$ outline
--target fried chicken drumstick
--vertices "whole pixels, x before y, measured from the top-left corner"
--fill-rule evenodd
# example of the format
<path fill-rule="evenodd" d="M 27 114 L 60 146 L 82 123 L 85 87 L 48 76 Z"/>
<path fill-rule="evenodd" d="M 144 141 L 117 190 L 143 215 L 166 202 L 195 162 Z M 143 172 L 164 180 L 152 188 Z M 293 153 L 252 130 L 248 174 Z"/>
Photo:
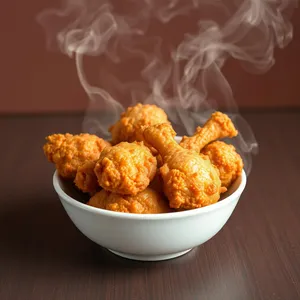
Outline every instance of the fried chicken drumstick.
<path fill-rule="evenodd" d="M 118 212 L 144 214 L 167 213 L 171 211 L 168 205 L 167 199 L 166 199 L 154 190 L 149 187 L 134 196 L 126 195 L 121 195 L 104 190 L 102 190 L 94 195 L 88 202 L 87 205 Z"/>
<path fill-rule="evenodd" d="M 218 139 L 228 137 L 234 137 L 239 134 L 231 120 L 227 115 L 220 112 L 215 112 L 202 128 L 198 127 L 195 133 L 192 137 L 184 137 L 180 143 L 183 148 L 189 149 L 193 149 L 196 151 L 208 156 L 212 164 L 218 168 L 222 185 L 222 187 L 228 188 L 241 174 L 243 167 L 243 162 L 241 156 L 236 151 L 235 147 L 220 141 L 214 141 Z M 226 192 L 226 189 L 222 190 Z"/>
<path fill-rule="evenodd" d="M 215 140 L 227 137 L 232 137 L 237 136 L 238 132 L 235 127 L 231 120 L 227 115 L 217 111 L 217 112 L 213 113 L 210 118 L 205 124 L 202 128 L 198 126 L 194 135 L 190 137 L 184 136 L 179 145 L 186 149 L 192 149 L 199 153 L 204 146 Z"/>
<path fill-rule="evenodd" d="M 158 124 L 145 129 L 144 134 L 145 140 L 157 150 L 161 156 L 164 163 L 160 170 L 161 175 L 164 183 L 164 192 L 168 199 L 171 208 L 180 209 L 190 209 L 197 208 L 214 203 L 218 201 L 222 190 L 219 175 L 217 168 L 213 166 L 208 158 L 203 157 L 193 150 L 184 149 L 174 141 L 175 132 L 169 124 Z"/>
<path fill-rule="evenodd" d="M 73 179 L 75 178 L 78 167 L 88 161 L 92 161 L 98 159 L 102 150 L 110 144 L 106 141 L 100 138 L 95 135 L 85 134 L 73 135 L 68 133 L 66 134 L 54 134 L 46 137 L 47 143 L 43 147 L 44 153 L 50 162 L 54 163 L 58 171 L 59 175 L 66 179 Z"/>
<path fill-rule="evenodd" d="M 157 164 L 156 158 L 152 154 L 150 150 L 141 142 L 136 142 L 130 143 L 126 142 L 122 142 L 112 147 L 108 147 L 102 152 L 98 161 L 97 162 L 94 170 L 100 186 L 109 191 L 120 194 L 129 195 L 135 195 L 145 189 L 156 174 Z"/>
<path fill-rule="evenodd" d="M 168 123 L 168 118 L 165 112 L 160 108 L 155 105 L 145 104 L 145 105 L 139 103 L 132 107 L 128 107 L 126 111 L 121 114 L 120 120 L 110 127 L 109 131 L 111 132 L 112 138 L 112 144 L 114 145 L 124 141 L 127 142 L 139 141 L 143 141 L 143 131 L 146 127 L 157 124 L 162 123 Z"/>

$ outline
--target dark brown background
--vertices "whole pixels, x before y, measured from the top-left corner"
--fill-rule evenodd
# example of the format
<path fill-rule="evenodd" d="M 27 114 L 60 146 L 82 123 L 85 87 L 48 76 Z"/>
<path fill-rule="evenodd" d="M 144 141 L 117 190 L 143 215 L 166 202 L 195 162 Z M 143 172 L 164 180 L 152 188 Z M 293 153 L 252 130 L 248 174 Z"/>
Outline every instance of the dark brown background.
<path fill-rule="evenodd" d="M 13 0 L 11 1 L 3 1 L 1 7 L 1 70 L 0 113 L 22 113 L 66 111 L 79 111 L 85 109 L 87 104 L 87 98 L 79 83 L 73 61 L 64 55 L 47 51 L 45 45 L 45 34 L 42 28 L 36 23 L 36 15 L 45 8 L 58 6 L 59 1 L 42 0 L 20 1 Z M 298 8 L 293 16 L 294 32 L 294 40 L 283 50 L 276 50 L 276 64 L 266 75 L 250 75 L 240 69 L 237 64 L 231 64 L 227 66 L 226 73 L 233 88 L 236 100 L 241 107 L 300 107 L 299 71 L 300 27 L 300 12 Z"/>

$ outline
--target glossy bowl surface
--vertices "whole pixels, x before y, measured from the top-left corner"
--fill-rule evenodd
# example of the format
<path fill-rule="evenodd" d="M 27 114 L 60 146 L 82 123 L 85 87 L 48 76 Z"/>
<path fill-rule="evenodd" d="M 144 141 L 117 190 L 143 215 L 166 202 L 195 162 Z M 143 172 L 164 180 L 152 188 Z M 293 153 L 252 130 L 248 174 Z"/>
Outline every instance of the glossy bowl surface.
<path fill-rule="evenodd" d="M 180 212 L 176 212 L 161 214 L 136 214 L 116 212 L 101 209 L 89 206 L 83 203 L 82 197 L 69 182 L 66 182 L 59 177 L 56 170 L 53 177 L 53 185 L 64 208 L 71 220 L 75 225 L 86 237 L 105 248 L 120 256 L 132 259 L 144 261 L 150 261 L 163 260 L 177 257 L 204 243 L 216 235 L 227 222 L 234 210 L 245 188 L 247 179 L 244 170 L 242 174 L 217 203 L 201 208 Z"/>

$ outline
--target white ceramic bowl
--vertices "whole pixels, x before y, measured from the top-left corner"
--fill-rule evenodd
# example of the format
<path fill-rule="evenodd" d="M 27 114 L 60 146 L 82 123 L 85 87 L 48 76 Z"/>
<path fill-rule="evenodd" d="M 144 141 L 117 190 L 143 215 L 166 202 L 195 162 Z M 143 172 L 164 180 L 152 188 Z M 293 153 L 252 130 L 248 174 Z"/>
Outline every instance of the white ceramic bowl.
<path fill-rule="evenodd" d="M 77 228 L 88 238 L 98 244 L 106 248 L 115 254 L 127 258 L 144 261 L 152 261 L 163 260 L 177 257 L 206 242 L 219 232 L 228 220 L 235 208 L 246 185 L 246 175 L 243 170 L 242 174 L 231 187 L 223 196 L 219 202 L 205 207 L 181 212 L 176 212 L 161 214 L 136 214 L 116 212 L 101 209 L 89 206 L 72 197 L 70 191 L 70 184 L 62 180 L 55 171 L 53 178 L 53 185 L 68 215 Z"/>

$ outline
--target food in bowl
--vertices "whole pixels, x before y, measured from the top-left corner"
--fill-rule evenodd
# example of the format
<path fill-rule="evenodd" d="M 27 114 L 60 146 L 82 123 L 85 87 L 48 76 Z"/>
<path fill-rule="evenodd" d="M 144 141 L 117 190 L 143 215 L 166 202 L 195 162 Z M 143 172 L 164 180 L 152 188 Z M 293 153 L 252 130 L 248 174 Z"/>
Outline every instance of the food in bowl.
<path fill-rule="evenodd" d="M 139 260 L 160 260 L 172 258 L 182 255 L 213 237 L 224 225 L 233 211 L 246 184 L 246 176 L 243 170 L 243 162 L 233 145 L 228 144 L 219 139 L 235 137 L 238 133 L 230 118 L 225 114 L 218 112 L 213 113 L 202 128 L 198 127 L 192 137 L 178 137 L 163 111 L 155 106 L 138 104 L 125 111 L 118 122 L 110 128 L 112 135 L 111 141 L 105 141 L 99 137 L 85 133 L 76 135 L 66 134 L 54 134 L 47 137 L 44 152 L 49 161 L 55 164 L 56 169 L 53 179 L 54 186 L 63 206 L 76 227 L 87 237 L 98 244 L 121 256 Z"/>
<path fill-rule="evenodd" d="M 157 261 L 175 258 L 187 253 L 192 249 L 204 243 L 216 235 L 226 223 L 234 210 L 246 185 L 246 176 L 244 171 L 220 198 L 219 202 L 200 208 L 181 211 L 174 211 L 166 213 L 138 213 L 113 211 L 92 206 L 86 204 L 89 199 L 89 195 L 78 191 L 74 186 L 71 181 L 65 180 L 55 171 L 53 178 L 53 185 L 66 212 L 71 220 L 81 233 L 92 241 L 119 256 L 131 259 L 143 261 Z M 180 136 L 175 140 L 180 142 Z"/>
<path fill-rule="evenodd" d="M 157 169 L 157 160 L 152 154 L 149 148 L 145 146 L 143 142 L 121 142 L 118 144 L 111 147 L 106 147 L 102 152 L 95 166 L 94 171 L 97 177 L 99 185 L 104 189 L 112 192 L 124 195 L 133 195 L 133 196 L 147 188 L 154 177 Z"/>
<path fill-rule="evenodd" d="M 47 143 L 43 147 L 44 152 L 49 161 L 55 164 L 56 168 L 61 176 L 66 179 L 74 179 L 79 166 L 89 161 L 97 159 L 104 148 L 110 143 L 98 137 L 99 136 L 83 133 L 77 135 L 67 134 L 54 134 L 46 137 Z"/>
<path fill-rule="evenodd" d="M 113 145 L 117 144 L 121 142 L 126 142 L 143 141 L 143 131 L 146 127 L 157 124 L 164 123 L 169 123 L 167 115 L 164 110 L 160 108 L 155 105 L 138 103 L 134 106 L 128 107 L 126 111 L 122 113 L 119 120 L 109 128 L 111 135 L 111 142 Z"/>
<path fill-rule="evenodd" d="M 112 142 L 105 141 L 99 137 L 85 133 L 76 135 L 66 134 L 54 134 L 47 137 L 47 142 L 43 148 L 45 154 L 49 161 L 55 163 L 58 174 L 64 179 L 70 179 L 74 181 L 74 186 L 91 197 L 87 204 L 97 207 L 110 210 L 144 214 L 155 213 L 166 213 L 170 211 L 180 211 L 204 207 L 218 202 L 221 196 L 235 181 L 241 175 L 243 168 L 243 162 L 241 157 L 233 146 L 218 140 L 227 137 L 235 137 L 238 133 L 231 119 L 225 114 L 217 111 L 212 114 L 203 127 L 198 127 L 192 137 L 184 136 L 179 142 L 175 141 L 176 134 L 162 109 L 154 105 L 143 105 L 139 103 L 121 114 L 120 120 L 109 129 L 113 132 Z M 147 199 L 151 204 L 151 198 L 155 199 L 152 206 L 157 207 L 157 199 L 163 198 L 168 205 L 168 209 L 132 209 L 142 199 Z M 154 185 L 160 198 L 152 197 L 154 193 L 146 193 Z M 123 205 L 116 204 L 121 201 Z M 94 199 L 102 199 L 100 202 Z"/>
<path fill-rule="evenodd" d="M 106 209 L 111 211 L 131 213 L 144 214 L 152 214 L 167 213 L 172 211 L 169 206 L 168 202 L 163 195 L 152 188 L 148 187 L 141 192 L 140 192 L 135 195 L 123 195 L 115 193 L 110 192 L 104 189 L 97 193 L 92 197 L 90 199 L 87 204 L 99 208 Z"/>
<path fill-rule="evenodd" d="M 225 190 L 221 186 L 218 169 L 212 165 L 209 159 L 192 150 L 185 149 L 178 144 L 175 140 L 175 132 L 170 125 L 165 123 L 148 127 L 144 132 L 144 136 L 147 142 L 153 146 L 157 150 L 163 161 L 163 165 L 160 169 L 161 176 L 163 181 L 164 192 L 168 199 L 170 207 L 176 209 L 190 209 L 202 207 L 214 203 L 218 201 L 220 197 L 220 193 Z"/>

